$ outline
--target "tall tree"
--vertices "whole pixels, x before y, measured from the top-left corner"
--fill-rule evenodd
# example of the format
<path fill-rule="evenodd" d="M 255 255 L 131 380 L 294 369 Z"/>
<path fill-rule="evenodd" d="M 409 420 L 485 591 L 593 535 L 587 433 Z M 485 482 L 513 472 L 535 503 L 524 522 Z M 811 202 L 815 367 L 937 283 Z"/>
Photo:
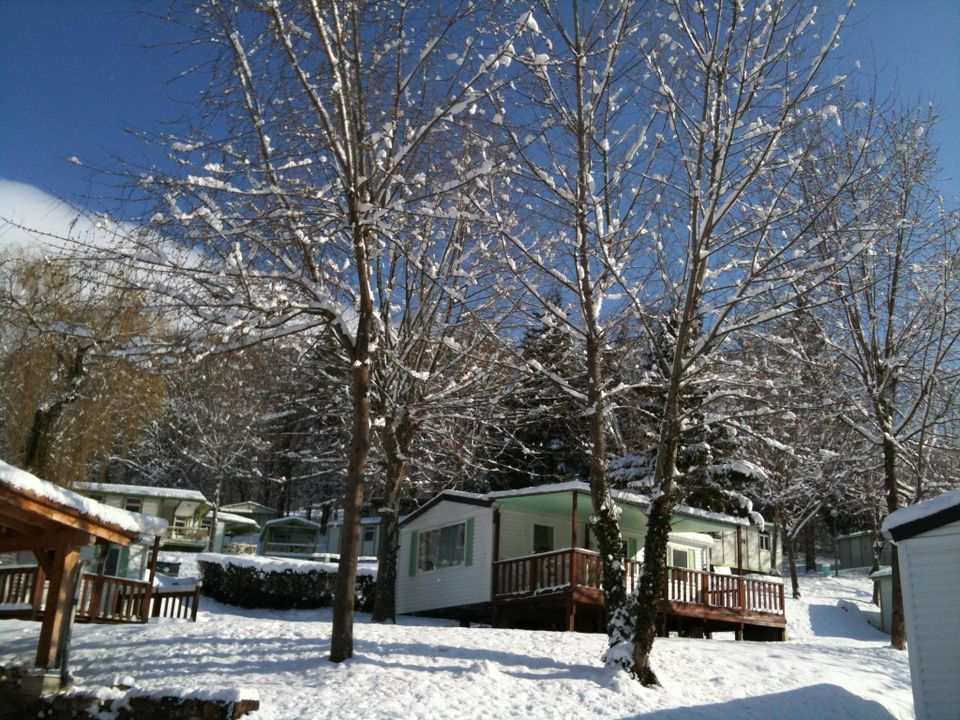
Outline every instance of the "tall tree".
<path fill-rule="evenodd" d="M 371 372 L 377 360 L 383 332 L 373 271 L 378 258 L 398 240 L 403 219 L 433 214 L 439 196 L 450 195 L 489 172 L 493 165 L 477 153 L 437 153 L 440 137 L 470 129 L 474 104 L 481 101 L 510 40 L 493 44 L 483 31 L 486 18 L 477 5 L 421 2 L 224 2 L 209 0 L 194 8 L 174 7 L 169 19 L 188 33 L 183 45 L 195 56 L 204 48 L 197 72 L 208 73 L 211 81 L 199 104 L 205 109 L 169 146 L 179 172 L 171 174 L 154 167 L 137 186 L 159 202 L 147 231 L 127 240 L 121 255 L 151 277 L 151 287 L 190 313 L 198 336 L 215 332 L 227 348 L 322 329 L 334 336 L 348 360 L 351 418 L 343 509 L 344 518 L 330 657 L 336 663 L 352 656 L 354 591 L 365 478 L 371 444 Z M 172 253 L 169 248 L 176 242 L 190 252 Z"/>
<path fill-rule="evenodd" d="M 652 103 L 657 109 L 665 142 L 651 171 L 657 191 L 654 213 L 674 219 L 661 231 L 654 254 L 657 284 L 662 291 L 656 305 L 649 295 L 652 283 L 636 284 L 623 268 L 617 273 L 642 318 L 652 305 L 675 319 L 673 351 L 666 356 L 665 394 L 651 487 L 654 494 L 645 542 L 645 559 L 633 621 L 633 651 L 629 668 L 645 685 L 658 682 L 650 663 L 659 597 L 666 570 L 666 553 L 671 513 L 677 498 L 677 459 L 685 422 L 704 409 L 683 406 L 696 385 L 705 386 L 712 400 L 721 397 L 735 406 L 738 393 L 735 380 L 724 390 L 725 357 L 715 352 L 743 330 L 796 310 L 798 299 L 817 290 L 834 272 L 843 255 L 811 259 L 806 253 L 819 242 L 810 234 L 810 223 L 798 214 L 803 206 L 815 217 L 831 205 L 839 190 L 856 179 L 860 165 L 815 196 L 801 198 L 797 181 L 800 168 L 811 166 L 831 151 L 823 136 L 837 116 L 836 99 L 843 77 L 824 82 L 825 62 L 837 39 L 844 17 L 819 34 L 812 23 L 817 10 L 797 1 L 764 3 L 670 4 L 670 14 L 654 12 L 660 30 L 655 40 L 642 43 L 642 60 Z M 805 132 L 807 127 L 828 128 L 812 137 Z"/>
<path fill-rule="evenodd" d="M 2 411 L 7 460 L 40 476 L 65 484 L 105 470 L 111 452 L 128 446 L 160 410 L 164 396 L 164 380 L 150 368 L 149 359 L 140 356 L 145 339 L 162 328 L 155 315 L 147 311 L 142 293 L 112 289 L 103 285 L 103 275 L 88 274 L 66 256 L 44 259 L 13 256 L 0 260 L 0 306 L 4 319 L 4 353 L 0 361 L 0 381 L 3 387 Z"/>
<path fill-rule="evenodd" d="M 855 220 L 861 253 L 828 285 L 832 303 L 822 311 L 820 333 L 843 364 L 844 376 L 840 386 L 846 391 L 844 421 L 874 447 L 881 461 L 887 512 L 893 512 L 914 493 L 909 471 L 924 464 L 922 449 L 929 435 L 955 421 L 960 339 L 960 276 L 957 272 L 957 218 L 943 213 L 935 182 L 938 169 L 928 131 L 934 120 L 932 113 L 894 113 L 887 115 L 872 138 L 851 135 L 846 153 L 838 154 L 837 163 L 804 175 L 806 195 L 822 193 L 825 187 L 850 174 L 849 158 L 857 152 L 867 155 L 877 171 L 867 182 L 846 186 L 841 194 L 842 202 L 814 221 L 817 234 L 827 240 L 820 246 L 821 252 L 836 252 L 835 238 Z M 893 576 L 892 645 L 900 650 L 907 646 L 896 548 L 892 553 Z"/>

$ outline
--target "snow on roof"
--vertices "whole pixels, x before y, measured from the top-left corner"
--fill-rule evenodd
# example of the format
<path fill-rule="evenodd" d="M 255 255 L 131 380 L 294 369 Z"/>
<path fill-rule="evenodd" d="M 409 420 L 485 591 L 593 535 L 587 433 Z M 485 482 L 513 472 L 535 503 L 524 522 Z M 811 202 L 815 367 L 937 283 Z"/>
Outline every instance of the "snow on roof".
<path fill-rule="evenodd" d="M 221 506 L 221 509 L 229 511 L 232 510 L 251 509 L 259 511 L 268 511 L 277 514 L 280 512 L 275 509 L 255 501 L 241 501 L 243 502 L 234 503 Z"/>
<path fill-rule="evenodd" d="M 494 499 L 561 492 L 569 491 L 590 492 L 590 488 L 588 484 L 582 481 L 574 480 L 551 484 L 545 484 L 510 490 L 489 492 L 485 495 L 478 495 L 477 497 L 481 498 L 485 497 Z M 456 493 L 463 495 L 476 495 L 472 493 L 467 493 L 460 491 L 444 491 L 451 494 Z"/>
<path fill-rule="evenodd" d="M 715 539 L 711 536 L 705 533 L 693 532 L 669 532 L 669 538 L 673 539 L 690 541 L 696 543 L 711 546 L 715 543 Z"/>
<path fill-rule="evenodd" d="M 89 492 L 108 494 L 116 494 L 146 497 L 155 497 L 187 500 L 209 504 L 201 492 L 194 490 L 179 488 L 160 487 L 102 483 L 76 482 L 73 487 Z"/>
<path fill-rule="evenodd" d="M 247 525 L 257 527 L 259 527 L 258 523 L 254 520 L 248 517 L 228 512 L 221 511 L 218 514 L 218 520 L 240 525 Z"/>
<path fill-rule="evenodd" d="M 917 535 L 956 521 L 960 521 L 960 490 L 953 490 L 919 503 L 902 508 L 887 516 L 882 526 L 884 535 L 895 542 L 911 538 Z"/>
<path fill-rule="evenodd" d="M 872 534 L 872 531 L 867 530 L 863 530 L 846 534 L 838 535 L 836 539 L 838 540 L 844 540 L 863 536 Z"/>
<path fill-rule="evenodd" d="M 870 578 L 873 579 L 892 576 L 892 566 L 883 566 L 869 575 Z"/>
<path fill-rule="evenodd" d="M 28 494 L 80 513 L 98 524 L 109 525 L 129 533 L 159 535 L 167 526 L 167 521 L 162 519 L 131 512 L 104 504 L 62 487 L 40 479 L 30 473 L 0 461 L 0 483 L 16 491 Z"/>
<path fill-rule="evenodd" d="M 321 524 L 297 515 L 291 515 L 269 520 L 263 523 L 263 528 L 283 523 L 292 522 L 309 526 L 319 531 L 324 530 Z"/>

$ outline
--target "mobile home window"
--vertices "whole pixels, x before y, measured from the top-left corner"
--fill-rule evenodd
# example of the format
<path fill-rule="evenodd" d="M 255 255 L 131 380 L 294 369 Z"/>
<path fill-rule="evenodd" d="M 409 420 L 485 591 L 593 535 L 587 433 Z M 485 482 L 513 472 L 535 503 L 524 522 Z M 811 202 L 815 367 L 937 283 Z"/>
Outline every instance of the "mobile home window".
<path fill-rule="evenodd" d="M 452 525 L 419 533 L 418 562 L 418 570 L 426 572 L 441 568 L 462 565 L 465 559 L 466 529 L 466 523 Z"/>
<path fill-rule="evenodd" d="M 671 566 L 679 568 L 688 568 L 689 566 L 688 559 L 689 557 L 687 549 L 672 549 L 671 554 Z"/>
<path fill-rule="evenodd" d="M 769 551 L 771 548 L 771 536 L 769 532 L 760 532 L 759 535 L 759 547 L 761 550 L 765 550 Z"/>
<path fill-rule="evenodd" d="M 142 506 L 142 498 L 129 497 L 124 500 L 124 510 L 132 512 L 141 512 Z"/>
<path fill-rule="evenodd" d="M 364 535 L 363 542 L 371 542 L 374 540 L 375 532 L 375 528 L 369 527 L 364 530 Z"/>
<path fill-rule="evenodd" d="M 554 527 L 545 525 L 533 524 L 533 535 L 534 543 L 533 552 L 538 553 L 551 552 L 554 548 Z"/>

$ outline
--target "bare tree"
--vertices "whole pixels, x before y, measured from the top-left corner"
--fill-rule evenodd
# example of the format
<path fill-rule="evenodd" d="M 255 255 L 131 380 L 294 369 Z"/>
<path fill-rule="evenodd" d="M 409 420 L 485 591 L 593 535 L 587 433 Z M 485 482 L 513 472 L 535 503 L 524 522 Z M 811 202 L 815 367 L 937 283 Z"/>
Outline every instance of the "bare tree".
<path fill-rule="evenodd" d="M 657 282 L 638 283 L 623 270 L 617 272 L 624 292 L 634 301 L 639 317 L 649 317 L 652 307 L 671 320 L 672 354 L 666 358 L 665 399 L 650 487 L 654 493 L 645 543 L 645 559 L 633 621 L 632 671 L 645 685 L 658 682 L 650 664 L 660 590 L 664 581 L 670 517 L 677 495 L 677 452 L 685 422 L 705 407 L 684 407 L 683 400 L 694 386 L 707 388 L 706 407 L 719 396 L 736 406 L 736 383 L 723 393 L 723 357 L 714 353 L 744 330 L 795 311 L 801 298 L 818 290 L 845 256 L 809 258 L 808 251 L 821 242 L 810 233 L 809 214 L 817 218 L 847 184 L 854 183 L 865 170 L 856 162 L 836 185 L 813 197 L 801 197 L 797 180 L 801 168 L 814 164 L 830 148 L 822 139 L 837 116 L 836 99 L 843 77 L 824 83 L 820 76 L 844 20 L 842 16 L 821 35 L 812 28 L 816 10 L 798 2 L 695 4 L 673 3 L 667 18 L 659 17 L 659 36 L 643 45 L 643 65 L 649 74 L 651 98 L 660 115 L 664 142 L 650 174 L 658 189 L 653 214 L 674 220 L 659 230 L 654 257 Z M 651 297 L 651 288 L 661 289 L 658 298 Z M 819 129 L 812 137 L 807 131 L 808 126 Z"/>
<path fill-rule="evenodd" d="M 375 263 L 399 237 L 403 219 L 432 216 L 440 196 L 450 196 L 490 171 L 492 164 L 476 152 L 436 152 L 436 140 L 456 132 L 468 136 L 474 109 L 509 42 L 492 45 L 481 31 L 486 19 L 475 5 L 408 2 L 225 3 L 209 0 L 194 8 L 174 8 L 170 21 L 188 29 L 184 47 L 209 49 L 196 71 L 208 73 L 212 81 L 202 99 L 203 115 L 192 119 L 181 137 L 167 138 L 178 173 L 146 172 L 138 184 L 147 197 L 160 200 L 148 227 L 120 251 L 167 301 L 188 311 L 198 342 L 208 342 L 213 329 L 220 350 L 321 329 L 335 337 L 348 361 L 351 411 L 340 566 L 335 594 L 331 660 L 340 662 L 352 655 L 353 600 L 365 477 L 371 444 L 371 374 L 382 345 L 382 311 L 373 277 Z"/>
<path fill-rule="evenodd" d="M 932 113 L 890 113 L 871 139 L 851 136 L 849 153 L 838 155 L 838 162 L 856 149 L 866 153 L 877 170 L 868 182 L 845 187 L 838 205 L 815 220 L 816 232 L 827 240 L 820 249 L 835 253 L 834 238 L 856 218 L 861 253 L 828 285 L 832 304 L 821 313 L 821 335 L 843 364 L 844 376 L 840 384 L 846 394 L 843 418 L 882 457 L 882 473 L 887 513 L 897 510 L 905 498 L 913 497 L 924 473 L 929 438 L 956 421 L 957 360 L 960 343 L 960 277 L 957 272 L 957 218 L 943 212 L 934 181 L 938 170 L 928 131 L 934 120 Z M 907 647 L 896 548 L 892 553 L 893 577 L 892 645 L 900 650 Z M 849 173 L 849 164 L 839 164 L 805 176 L 806 193 L 822 193 L 824 187 Z"/>

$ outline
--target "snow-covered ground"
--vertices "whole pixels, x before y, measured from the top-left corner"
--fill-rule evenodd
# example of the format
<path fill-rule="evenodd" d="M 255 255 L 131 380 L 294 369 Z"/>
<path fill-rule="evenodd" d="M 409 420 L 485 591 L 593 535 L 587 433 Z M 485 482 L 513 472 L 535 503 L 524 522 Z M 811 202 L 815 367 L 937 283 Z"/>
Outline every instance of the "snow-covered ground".
<path fill-rule="evenodd" d="M 804 577 L 802 600 L 788 602 L 790 640 L 785 643 L 736 642 L 732 640 L 659 639 L 653 655 L 663 688 L 647 689 L 600 666 L 604 637 L 596 635 L 453 627 L 443 622 L 406 618 L 397 626 L 371 625 L 363 615 L 357 616 L 354 659 L 338 665 L 328 663 L 331 611 L 248 611 L 217 604 L 204 597 L 197 623 L 169 620 L 153 621 L 145 626 L 76 626 L 72 650 L 73 669 L 79 685 L 92 688 L 111 683 L 118 676 L 132 676 L 138 688 L 180 685 L 185 689 L 254 688 L 260 692 L 261 710 L 250 720 L 293 720 L 297 718 L 622 718 L 642 716 L 656 720 L 768 720 L 772 718 L 870 720 L 913 717 L 907 655 L 888 648 L 888 638 L 867 624 L 855 605 L 869 600 L 870 584 L 864 573 L 836 578 Z M 4 620 L 0 624 L 0 663 L 29 660 L 34 650 L 38 624 Z"/>

